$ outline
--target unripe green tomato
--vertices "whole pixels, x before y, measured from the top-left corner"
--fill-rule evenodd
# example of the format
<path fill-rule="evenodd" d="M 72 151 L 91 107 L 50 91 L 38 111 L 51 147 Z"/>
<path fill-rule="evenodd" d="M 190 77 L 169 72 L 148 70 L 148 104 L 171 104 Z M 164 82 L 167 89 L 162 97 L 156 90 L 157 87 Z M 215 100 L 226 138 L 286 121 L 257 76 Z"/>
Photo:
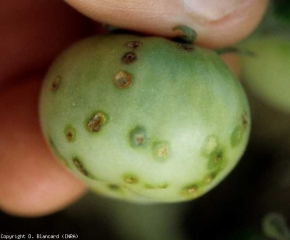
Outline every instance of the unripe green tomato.
<path fill-rule="evenodd" d="M 88 38 L 77 43 L 64 52 L 53 64 L 48 73 L 44 82 L 40 100 L 40 119 L 44 135 L 51 149 L 64 165 L 84 181 L 94 191 L 103 195 L 125 200 L 139 202 L 175 202 L 191 200 L 204 194 L 215 186 L 234 168 L 244 151 L 247 143 L 250 129 L 250 115 L 247 99 L 241 86 L 229 69 L 214 51 L 205 49 L 189 44 L 180 43 L 157 37 L 144 37 L 132 35 L 101 35 Z"/>

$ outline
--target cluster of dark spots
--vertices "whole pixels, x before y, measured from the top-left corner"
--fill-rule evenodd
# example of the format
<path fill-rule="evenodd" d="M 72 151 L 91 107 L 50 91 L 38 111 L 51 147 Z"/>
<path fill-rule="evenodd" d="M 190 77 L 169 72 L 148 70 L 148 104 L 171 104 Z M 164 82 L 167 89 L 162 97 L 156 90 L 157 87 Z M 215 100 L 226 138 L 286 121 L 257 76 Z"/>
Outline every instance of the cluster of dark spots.
<path fill-rule="evenodd" d="M 134 184 L 138 183 L 138 178 L 134 175 L 129 174 L 125 174 L 124 176 L 123 174 L 123 181 L 129 184 Z"/>
<path fill-rule="evenodd" d="M 142 42 L 134 41 L 129 41 L 131 42 L 127 42 L 126 45 L 128 47 L 132 49 L 136 49 L 140 47 L 141 43 Z"/>
<path fill-rule="evenodd" d="M 146 130 L 145 128 L 141 126 L 137 126 L 132 130 L 130 132 L 130 142 L 133 147 L 136 147 L 145 146 L 149 139 L 148 139 Z"/>
<path fill-rule="evenodd" d="M 74 164 L 77 168 L 83 175 L 88 176 L 88 172 L 84 167 L 80 160 L 78 159 L 80 158 L 75 157 L 74 156 L 73 161 Z"/>
<path fill-rule="evenodd" d="M 101 112 L 98 112 L 94 114 L 87 123 L 87 129 L 92 132 L 99 132 L 101 128 L 106 122 L 106 118 L 105 114 Z"/>
<path fill-rule="evenodd" d="M 68 142 L 74 142 L 75 140 L 76 132 L 75 134 L 75 129 L 72 127 L 71 126 L 67 126 L 64 131 L 65 135 L 66 138 Z"/>
<path fill-rule="evenodd" d="M 122 89 L 130 87 L 132 85 L 133 81 L 132 75 L 126 71 L 121 71 L 117 73 L 114 77 L 113 81 L 115 86 L 118 88 Z"/>
<path fill-rule="evenodd" d="M 60 76 L 56 76 L 53 81 L 51 85 L 51 89 L 52 91 L 56 91 L 59 87 L 61 81 L 61 77 Z"/>
<path fill-rule="evenodd" d="M 131 64 L 137 60 L 137 57 L 135 53 L 133 52 L 128 52 L 124 54 L 121 58 L 121 62 L 125 64 Z"/>
<path fill-rule="evenodd" d="M 179 43 L 177 44 L 178 48 L 179 48 L 183 50 L 188 52 L 192 52 L 194 50 L 194 46 L 191 44 L 181 43 Z"/>

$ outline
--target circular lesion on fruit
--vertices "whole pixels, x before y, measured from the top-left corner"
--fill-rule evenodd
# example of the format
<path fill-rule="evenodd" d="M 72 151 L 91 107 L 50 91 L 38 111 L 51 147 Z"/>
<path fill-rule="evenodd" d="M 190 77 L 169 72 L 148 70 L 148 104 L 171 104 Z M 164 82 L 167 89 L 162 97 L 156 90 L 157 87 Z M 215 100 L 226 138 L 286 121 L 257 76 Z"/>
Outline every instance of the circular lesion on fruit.
<path fill-rule="evenodd" d="M 146 131 L 145 127 L 141 126 L 138 126 L 136 127 L 130 131 L 130 135 L 129 136 L 131 145 L 134 147 L 139 147 L 146 146 L 147 144 L 149 139 L 147 135 L 147 131 Z"/>
<path fill-rule="evenodd" d="M 141 46 L 141 42 L 137 41 L 128 41 L 130 42 L 126 42 L 126 46 L 132 49 L 136 49 L 140 47 Z"/>
<path fill-rule="evenodd" d="M 51 87 L 51 91 L 56 91 L 59 87 L 61 81 L 61 77 L 59 75 L 55 77 L 52 82 Z"/>
<path fill-rule="evenodd" d="M 219 146 L 209 155 L 208 165 L 208 169 L 212 171 L 219 171 L 221 170 L 225 167 L 226 163 L 226 157 L 223 149 Z"/>
<path fill-rule="evenodd" d="M 68 125 L 64 130 L 64 133 L 66 138 L 68 142 L 74 142 L 76 137 L 76 133 L 75 128 L 71 127 L 73 126 Z"/>
<path fill-rule="evenodd" d="M 131 74 L 126 71 L 119 71 L 114 77 L 113 81 L 115 86 L 118 88 L 122 89 L 127 88 L 128 88 L 132 85 L 133 81 L 133 78 Z"/>
<path fill-rule="evenodd" d="M 137 176 L 133 174 L 124 174 L 122 178 L 125 183 L 132 184 L 137 184 L 138 182 L 139 181 Z"/>
<path fill-rule="evenodd" d="M 72 159 L 74 164 L 79 171 L 80 172 L 84 175 L 88 177 L 89 175 L 88 171 L 86 170 L 78 157 L 73 157 L 73 159 Z"/>
<path fill-rule="evenodd" d="M 98 111 L 95 113 L 94 113 L 92 117 L 87 121 L 86 120 L 86 125 L 87 129 L 91 132 L 99 132 L 103 125 L 105 125 L 107 121 L 107 116 L 104 112 Z"/>
<path fill-rule="evenodd" d="M 187 185 L 183 187 L 182 188 L 180 192 L 181 194 L 182 195 L 189 198 L 195 198 L 199 196 L 200 196 L 200 189 L 198 185 L 199 184 L 193 183 L 188 185 Z"/>
<path fill-rule="evenodd" d="M 168 159 L 169 155 L 169 144 L 167 142 L 163 141 L 164 142 L 155 142 L 153 145 L 153 154 L 156 159 L 160 160 L 164 160 Z"/>
<path fill-rule="evenodd" d="M 128 52 L 124 54 L 121 58 L 121 62 L 125 64 L 131 64 L 137 60 L 137 57 L 135 53 L 131 51 L 132 52 Z"/>

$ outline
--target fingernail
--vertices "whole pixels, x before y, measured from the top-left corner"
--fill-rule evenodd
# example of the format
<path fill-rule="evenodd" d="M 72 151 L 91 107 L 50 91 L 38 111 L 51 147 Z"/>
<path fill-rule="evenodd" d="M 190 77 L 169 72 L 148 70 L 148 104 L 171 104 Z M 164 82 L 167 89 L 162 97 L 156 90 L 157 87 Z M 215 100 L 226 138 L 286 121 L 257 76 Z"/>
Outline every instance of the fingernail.
<path fill-rule="evenodd" d="M 241 6 L 250 1 L 240 0 L 183 0 L 184 6 L 186 10 L 187 11 L 196 16 L 204 20 L 211 21 L 215 21 L 220 19 L 230 14 L 236 10 L 237 9 L 241 8 Z"/>

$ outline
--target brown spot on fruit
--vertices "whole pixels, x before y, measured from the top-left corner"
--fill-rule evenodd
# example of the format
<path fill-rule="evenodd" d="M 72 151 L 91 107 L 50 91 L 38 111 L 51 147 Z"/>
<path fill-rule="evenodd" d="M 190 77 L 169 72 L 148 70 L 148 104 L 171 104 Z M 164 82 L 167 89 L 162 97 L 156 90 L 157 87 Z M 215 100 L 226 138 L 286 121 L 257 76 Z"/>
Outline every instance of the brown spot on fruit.
<path fill-rule="evenodd" d="M 88 173 L 84 168 L 82 164 L 78 158 L 74 157 L 73 160 L 74 165 L 77 167 L 77 168 L 83 175 L 88 176 Z"/>
<path fill-rule="evenodd" d="M 248 117 L 246 113 L 244 112 L 243 111 L 242 118 L 242 125 L 244 129 L 246 129 L 248 125 Z"/>
<path fill-rule="evenodd" d="M 186 51 L 190 52 L 194 50 L 194 46 L 192 44 L 180 43 L 178 45 L 179 48 L 185 51 Z"/>
<path fill-rule="evenodd" d="M 64 133 L 65 131 L 65 136 L 68 142 L 74 142 L 75 140 L 75 129 L 73 127 L 69 126 L 65 128 Z"/>
<path fill-rule="evenodd" d="M 136 176 L 132 175 L 129 175 L 127 174 L 123 176 L 123 180 L 127 183 L 132 184 L 136 184 L 138 182 L 138 178 Z"/>
<path fill-rule="evenodd" d="M 118 88 L 122 89 L 127 88 L 131 86 L 133 81 L 132 80 L 132 75 L 129 73 L 125 71 L 121 71 L 117 73 L 114 78 L 114 85 Z"/>
<path fill-rule="evenodd" d="M 53 81 L 51 85 L 51 89 L 52 91 L 56 91 L 59 87 L 59 85 L 61 81 L 61 77 L 60 76 L 56 76 Z"/>
<path fill-rule="evenodd" d="M 100 112 L 99 112 L 95 114 L 94 115 L 89 121 L 87 124 L 87 127 L 89 131 L 95 132 L 99 132 L 103 124 L 105 124 L 106 120 L 106 118 L 104 114 Z"/>
<path fill-rule="evenodd" d="M 128 52 L 124 54 L 121 59 L 121 62 L 125 64 L 131 64 L 137 60 L 137 57 L 135 53 L 133 52 Z"/>
<path fill-rule="evenodd" d="M 141 43 L 137 41 L 129 41 L 131 42 L 127 42 L 126 45 L 128 47 L 132 49 L 136 49 L 140 47 Z"/>

